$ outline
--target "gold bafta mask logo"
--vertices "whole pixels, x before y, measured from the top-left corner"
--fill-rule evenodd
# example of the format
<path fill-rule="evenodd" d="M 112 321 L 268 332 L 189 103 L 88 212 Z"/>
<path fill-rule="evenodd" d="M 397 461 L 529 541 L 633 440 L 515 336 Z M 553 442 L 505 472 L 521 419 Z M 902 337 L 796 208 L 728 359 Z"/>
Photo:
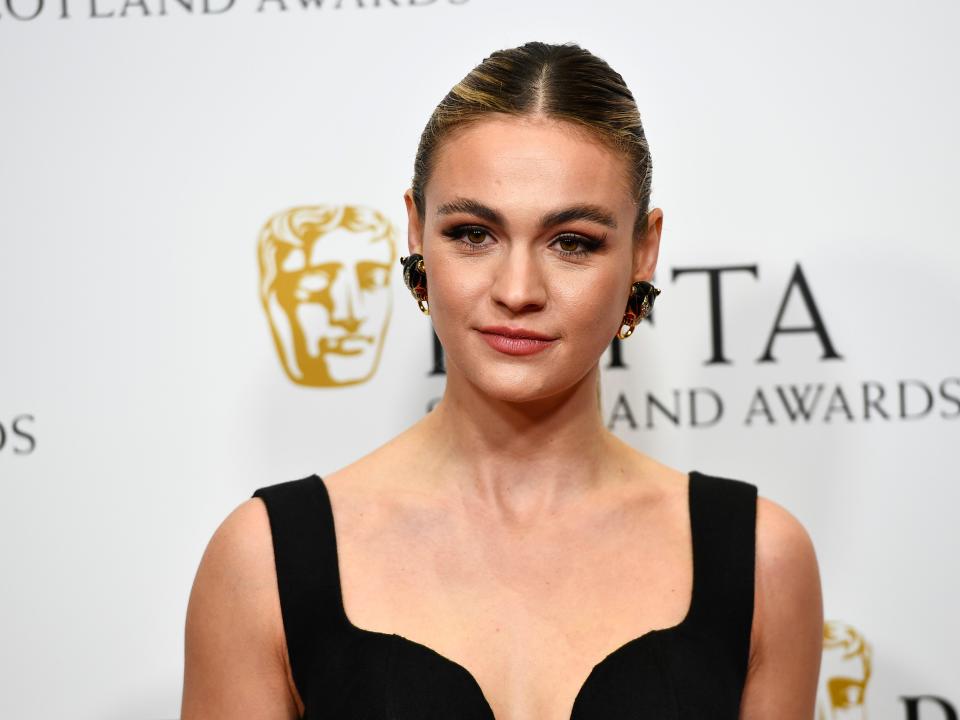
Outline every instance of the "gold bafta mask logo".
<path fill-rule="evenodd" d="M 866 720 L 865 696 L 872 669 L 872 648 L 855 628 L 840 621 L 827 621 L 824 626 L 824 642 L 817 703 L 817 720 Z"/>
<path fill-rule="evenodd" d="M 261 228 L 258 244 L 261 300 L 283 368 L 293 383 L 316 387 L 344 386 L 365 382 L 376 372 L 391 311 L 390 277 L 396 254 L 394 226 L 379 212 L 362 206 L 299 206 L 274 214 Z"/>

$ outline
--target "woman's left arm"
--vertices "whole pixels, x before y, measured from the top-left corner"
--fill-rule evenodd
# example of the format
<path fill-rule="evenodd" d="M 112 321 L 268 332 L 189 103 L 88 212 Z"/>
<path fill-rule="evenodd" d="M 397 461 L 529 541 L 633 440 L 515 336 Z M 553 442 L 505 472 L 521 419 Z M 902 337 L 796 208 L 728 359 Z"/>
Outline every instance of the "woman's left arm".
<path fill-rule="evenodd" d="M 765 498 L 757 497 L 755 603 L 748 670 L 741 702 L 740 720 L 813 720 L 817 687 L 822 651 L 823 619 L 822 591 L 817 560 L 811 539 L 802 524 L 783 507 Z"/>

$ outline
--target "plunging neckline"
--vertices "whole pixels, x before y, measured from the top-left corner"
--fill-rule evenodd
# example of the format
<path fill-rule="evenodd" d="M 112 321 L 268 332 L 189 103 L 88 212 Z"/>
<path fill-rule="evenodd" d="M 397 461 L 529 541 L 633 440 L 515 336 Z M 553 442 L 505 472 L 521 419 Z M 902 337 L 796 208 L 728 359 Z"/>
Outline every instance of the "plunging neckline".
<path fill-rule="evenodd" d="M 483 701 L 486 712 L 492 720 L 496 720 L 495 714 L 478 681 L 471 671 L 461 664 L 427 645 L 396 633 L 388 633 L 359 627 L 350 620 L 344 605 L 339 561 L 339 549 L 337 544 L 333 511 L 326 484 L 318 474 L 314 475 L 322 489 L 330 521 L 335 575 L 333 584 L 336 590 L 337 608 L 349 631 L 361 636 L 391 639 L 426 652 L 464 675 Z M 593 666 L 577 691 L 573 701 L 570 720 L 574 720 L 578 702 L 588 692 L 592 680 L 602 668 L 640 643 L 654 637 L 678 631 L 690 622 L 696 597 L 696 583 L 697 579 L 696 564 L 697 549 L 693 525 L 693 482 L 700 474 L 696 471 L 689 471 L 687 475 L 687 503 L 691 550 L 691 591 L 686 613 L 680 622 L 670 627 L 650 629 L 641 635 L 628 640 L 607 654 Z"/>

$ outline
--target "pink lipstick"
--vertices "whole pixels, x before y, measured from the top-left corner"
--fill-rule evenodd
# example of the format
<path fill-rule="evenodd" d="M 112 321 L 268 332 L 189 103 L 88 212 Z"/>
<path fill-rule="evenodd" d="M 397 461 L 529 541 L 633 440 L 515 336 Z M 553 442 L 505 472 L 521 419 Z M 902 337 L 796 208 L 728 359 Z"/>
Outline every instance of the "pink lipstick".
<path fill-rule="evenodd" d="M 512 328 L 500 326 L 490 326 L 477 329 L 490 347 L 505 354 L 516 356 L 521 356 L 535 354 L 549 347 L 556 341 L 555 337 L 522 328 Z"/>

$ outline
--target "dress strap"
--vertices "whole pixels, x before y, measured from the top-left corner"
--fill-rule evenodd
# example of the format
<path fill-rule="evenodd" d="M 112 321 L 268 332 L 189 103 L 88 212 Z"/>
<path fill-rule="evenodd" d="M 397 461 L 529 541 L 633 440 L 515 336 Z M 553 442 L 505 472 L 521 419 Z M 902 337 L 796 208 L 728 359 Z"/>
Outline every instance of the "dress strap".
<path fill-rule="evenodd" d="M 745 677 L 748 663 L 754 604 L 757 486 L 746 481 L 707 475 L 694 471 L 690 475 L 690 517 L 694 557 L 694 591 L 689 621 L 692 628 L 719 641 L 723 652 L 732 660 L 740 677 Z"/>
<path fill-rule="evenodd" d="M 339 589 L 335 539 L 331 508 L 320 477 L 314 474 L 306 477 L 259 488 L 252 494 L 265 502 L 270 522 L 283 624 L 293 678 L 301 697 L 305 703 L 309 679 L 319 658 L 318 651 L 334 627 L 338 615 Z"/>

